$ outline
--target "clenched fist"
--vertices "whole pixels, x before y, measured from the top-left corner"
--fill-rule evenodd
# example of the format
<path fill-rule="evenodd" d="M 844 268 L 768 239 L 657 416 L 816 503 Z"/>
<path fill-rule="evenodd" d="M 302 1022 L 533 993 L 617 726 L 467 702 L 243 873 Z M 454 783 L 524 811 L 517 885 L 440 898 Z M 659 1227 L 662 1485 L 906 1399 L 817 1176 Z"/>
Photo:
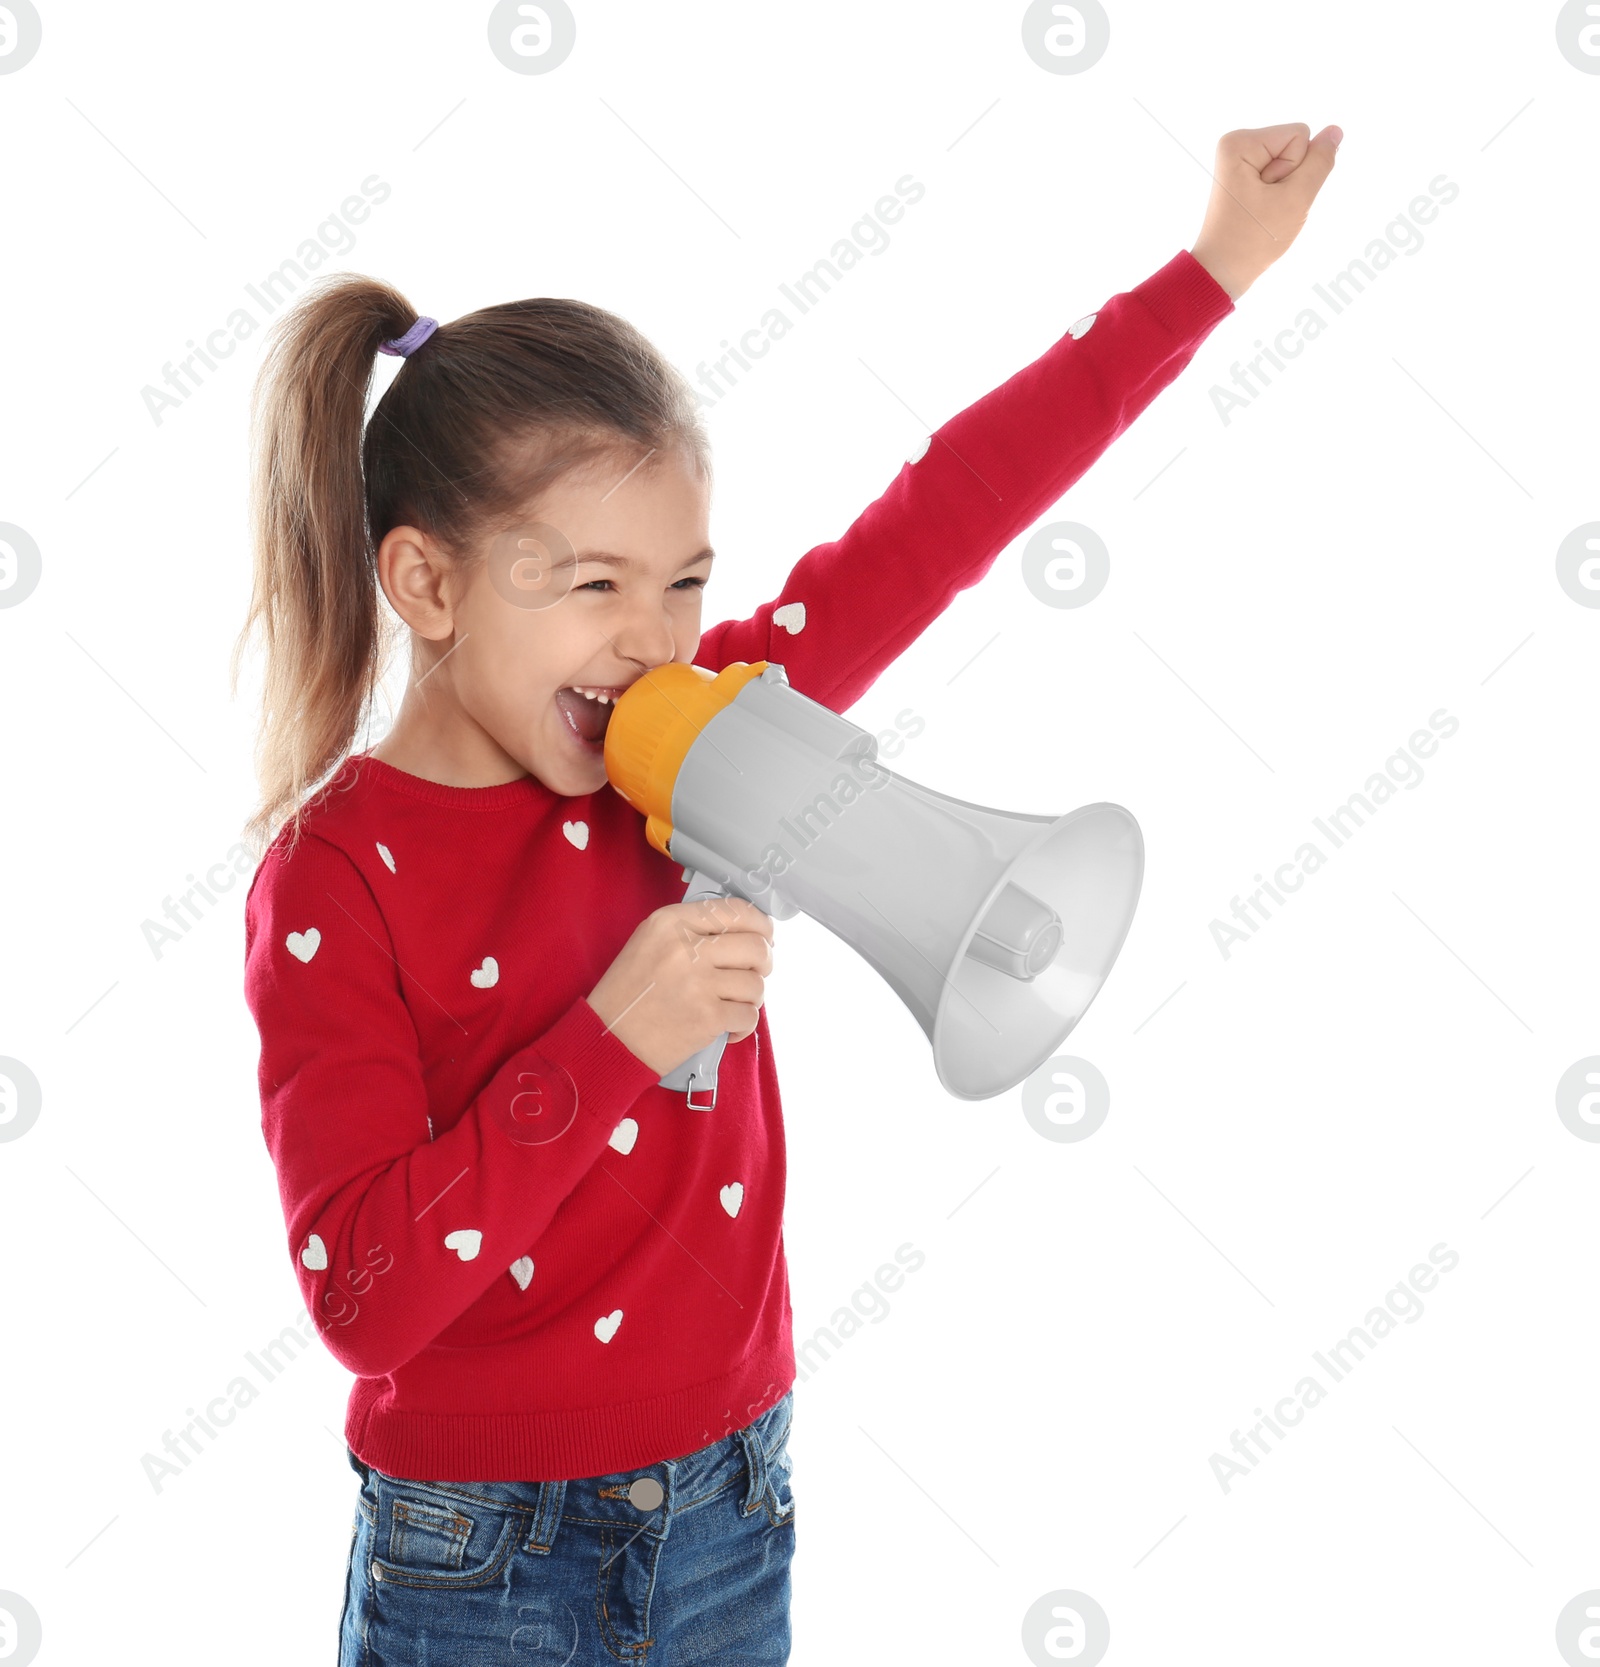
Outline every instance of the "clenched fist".
<path fill-rule="evenodd" d="M 1343 130 L 1330 124 L 1313 138 L 1306 123 L 1289 123 L 1261 129 L 1236 130 L 1223 135 L 1216 148 L 1213 188 L 1199 236 L 1190 251 L 1235 301 L 1271 265 L 1285 253 L 1303 227 L 1311 205 L 1332 170 Z"/>

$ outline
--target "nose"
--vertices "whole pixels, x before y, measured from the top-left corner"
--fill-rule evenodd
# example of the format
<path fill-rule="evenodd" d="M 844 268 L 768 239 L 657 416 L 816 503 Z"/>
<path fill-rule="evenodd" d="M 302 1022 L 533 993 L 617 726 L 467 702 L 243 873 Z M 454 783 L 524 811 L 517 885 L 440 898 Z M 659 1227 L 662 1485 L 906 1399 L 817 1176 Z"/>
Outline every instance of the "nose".
<path fill-rule="evenodd" d="M 671 614 L 664 599 L 641 594 L 631 604 L 613 641 L 618 652 L 647 669 L 670 661 L 675 657 L 676 645 Z"/>

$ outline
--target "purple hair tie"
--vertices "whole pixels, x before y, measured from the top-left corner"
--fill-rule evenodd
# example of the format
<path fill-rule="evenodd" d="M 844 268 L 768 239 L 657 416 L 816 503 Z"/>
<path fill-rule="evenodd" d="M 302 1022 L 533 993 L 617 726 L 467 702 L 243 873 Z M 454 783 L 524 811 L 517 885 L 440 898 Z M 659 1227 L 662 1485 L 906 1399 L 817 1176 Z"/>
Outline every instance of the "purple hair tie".
<path fill-rule="evenodd" d="M 438 320 L 420 315 L 413 325 L 401 336 L 379 344 L 378 351 L 387 355 L 408 357 L 430 337 L 438 327 Z"/>

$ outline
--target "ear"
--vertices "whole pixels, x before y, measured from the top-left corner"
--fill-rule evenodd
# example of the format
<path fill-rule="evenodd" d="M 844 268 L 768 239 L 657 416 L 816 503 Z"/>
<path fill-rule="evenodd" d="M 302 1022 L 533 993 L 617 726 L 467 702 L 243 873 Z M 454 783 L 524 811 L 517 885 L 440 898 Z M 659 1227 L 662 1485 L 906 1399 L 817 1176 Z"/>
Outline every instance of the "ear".
<path fill-rule="evenodd" d="M 432 641 L 450 637 L 455 627 L 449 582 L 452 566 L 441 546 L 426 532 L 413 526 L 403 525 L 392 529 L 383 537 L 376 554 L 377 576 L 389 603 L 413 632 Z"/>

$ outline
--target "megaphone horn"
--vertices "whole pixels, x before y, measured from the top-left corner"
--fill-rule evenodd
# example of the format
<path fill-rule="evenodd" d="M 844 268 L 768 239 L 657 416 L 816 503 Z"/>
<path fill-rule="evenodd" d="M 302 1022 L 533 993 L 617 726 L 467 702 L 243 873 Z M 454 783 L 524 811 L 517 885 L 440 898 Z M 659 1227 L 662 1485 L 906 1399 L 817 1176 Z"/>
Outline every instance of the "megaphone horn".
<path fill-rule="evenodd" d="M 607 728 L 604 752 L 609 781 L 646 819 L 646 837 L 660 851 L 693 872 L 685 900 L 714 895 L 742 896 L 778 920 L 802 911 L 849 944 L 889 983 L 929 1037 L 939 1081 L 958 1099 L 987 1099 L 1014 1087 L 1056 1051 L 1101 988 L 1128 933 L 1143 878 L 1143 842 L 1137 822 L 1122 806 L 1096 802 L 1059 817 L 1007 813 L 936 793 L 879 764 L 875 736 L 792 688 L 780 663 L 735 662 L 718 673 L 678 661 L 651 669 L 619 698 Z M 714 1092 L 724 1036 L 662 1078 L 662 1086 Z"/>

